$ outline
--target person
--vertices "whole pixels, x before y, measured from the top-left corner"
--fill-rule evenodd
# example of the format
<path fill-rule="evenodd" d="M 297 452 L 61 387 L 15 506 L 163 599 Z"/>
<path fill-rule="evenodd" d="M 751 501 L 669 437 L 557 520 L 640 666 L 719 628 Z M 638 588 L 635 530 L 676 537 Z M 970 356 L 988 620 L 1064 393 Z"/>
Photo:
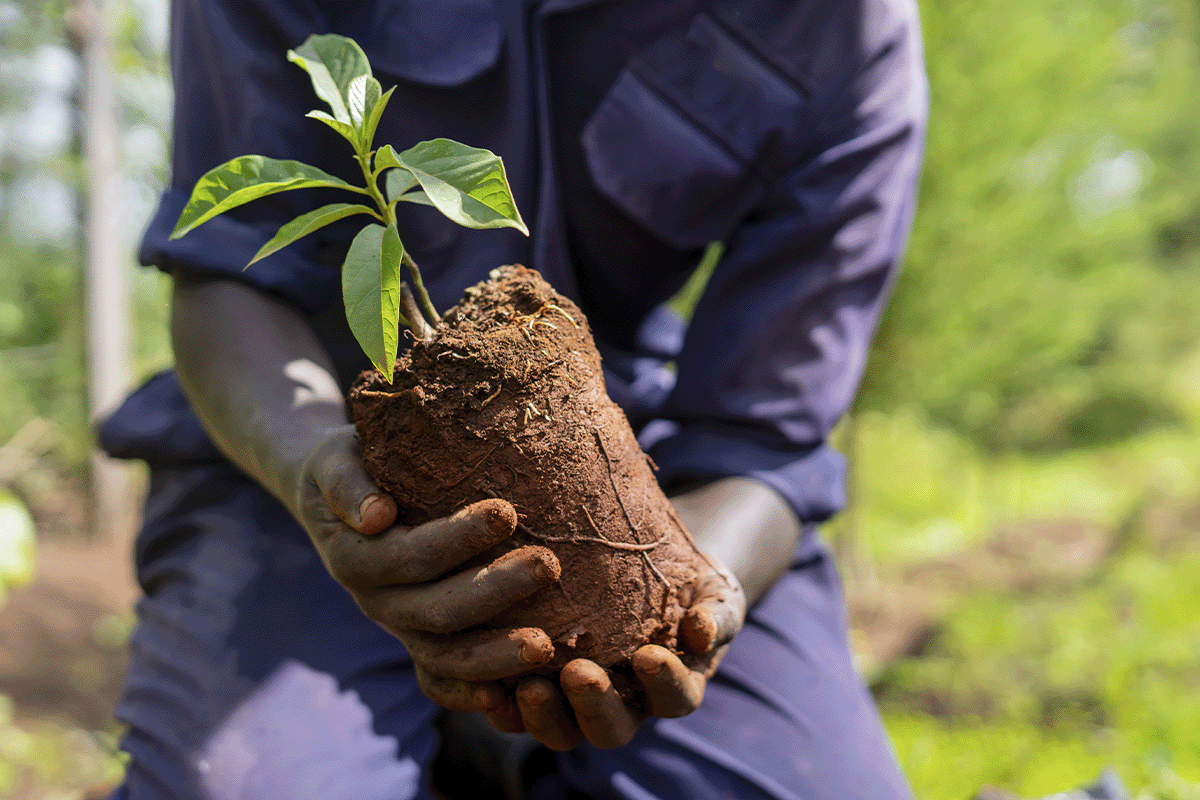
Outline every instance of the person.
<path fill-rule="evenodd" d="M 439 748 L 439 705 L 485 713 L 500 730 L 521 730 L 555 751 L 554 768 L 523 789 L 530 797 L 876 799 L 910 797 L 870 697 L 853 667 L 837 570 L 814 528 L 843 505 L 844 464 L 826 438 L 851 401 L 913 217 L 927 106 L 918 17 L 913 0 L 292 0 L 174 0 L 171 55 L 175 100 L 172 180 L 141 244 L 140 259 L 171 274 L 175 369 L 149 379 L 101 427 L 108 452 L 150 463 L 150 486 L 135 556 L 142 591 L 124 691 L 116 709 L 130 765 L 115 799 L 389 800 L 434 796 L 430 767 Z M 326 199 L 314 191 L 276 194 L 213 220 L 177 241 L 169 234 L 197 178 L 219 162 L 248 153 L 307 162 L 352 181 L 356 166 L 336 134 L 303 114 L 317 105 L 306 75 L 283 55 L 313 32 L 338 32 L 362 44 L 383 84 L 397 87 L 375 141 L 403 147 L 444 136 L 499 153 L 532 232 L 464 232 L 426 208 L 402 216 L 399 231 L 439 309 L 502 263 L 531 265 L 586 312 L 604 358 L 606 383 L 659 468 L 658 477 L 703 548 L 725 563 L 744 589 L 749 608 L 691 657 L 657 648 L 635 667 L 652 715 L 621 704 L 604 670 L 583 664 L 586 690 L 572 694 L 529 671 L 520 640 L 479 638 L 479 614 L 506 589 L 485 582 L 461 602 L 447 601 L 446 581 L 471 554 L 471 538 L 501 539 L 511 531 L 502 499 L 411 530 L 395 524 L 396 507 L 364 473 L 341 398 L 366 361 L 349 333 L 342 308 L 338 266 L 354 231 L 334 225 L 244 270 L 279 225 Z M 687 325 L 665 308 L 713 241 L 724 248 Z M 533 567 L 511 579 L 530 592 L 549 580 Z M 453 630 L 430 635 L 433 603 Z M 520 680 L 512 694 L 489 682 L 505 675 Z M 700 592 L 697 604 L 733 599 Z"/>

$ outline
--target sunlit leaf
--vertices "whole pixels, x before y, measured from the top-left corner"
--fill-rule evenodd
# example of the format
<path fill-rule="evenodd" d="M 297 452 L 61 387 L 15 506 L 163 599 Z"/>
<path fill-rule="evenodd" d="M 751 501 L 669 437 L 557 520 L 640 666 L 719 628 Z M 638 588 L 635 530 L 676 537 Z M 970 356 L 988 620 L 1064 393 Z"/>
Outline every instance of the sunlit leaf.
<path fill-rule="evenodd" d="M 315 167 L 296 161 L 281 161 L 257 155 L 248 155 L 233 159 L 209 171 L 199 179 L 170 238 L 178 238 L 215 216 L 243 204 L 268 195 L 295 189 L 321 187 L 339 188 L 366 194 L 366 190 L 354 186 Z"/>
<path fill-rule="evenodd" d="M 33 520 L 23 504 L 15 497 L 0 488 L 0 602 L 3 598 L 5 586 L 21 585 L 29 582 L 33 577 L 35 563 L 35 541 Z"/>
<path fill-rule="evenodd" d="M 332 128 L 357 147 L 358 141 L 358 134 L 354 126 L 337 120 L 326 112 L 318 110 L 314 110 L 307 113 L 306 117 L 320 120 Z"/>
<path fill-rule="evenodd" d="M 353 240 L 342 269 L 343 293 L 349 326 L 368 357 L 390 383 L 398 346 L 399 326 L 402 319 L 399 309 L 399 275 L 403 249 L 396 227 L 371 224 L 366 226 Z"/>
<path fill-rule="evenodd" d="M 381 88 L 379 82 L 368 74 L 353 79 L 349 85 L 347 101 L 352 122 L 360 132 L 364 131 L 370 117 L 381 97 Z M 369 145 L 370 141 L 365 136 L 361 138 L 365 145 Z"/>
<path fill-rule="evenodd" d="M 371 75 L 371 69 L 366 55 L 353 40 L 334 34 L 311 35 L 301 46 L 288 51 L 288 59 L 308 72 L 317 95 L 329 105 L 335 120 L 359 127 L 350 110 L 350 88 L 355 79 Z"/>
<path fill-rule="evenodd" d="M 420 143 L 398 155 L 388 144 L 381 148 L 375 164 L 392 162 L 412 172 L 434 206 L 452 220 L 464 226 L 477 229 L 511 227 L 528 235 L 528 230 L 517 209 L 508 184 L 501 159 L 486 149 L 474 148 L 446 139 L 437 139 Z"/>
<path fill-rule="evenodd" d="M 392 87 L 382 94 L 378 100 L 374 105 L 363 127 L 362 141 L 365 148 L 369 148 L 374 139 L 379 124 L 395 87 Z"/>
<path fill-rule="evenodd" d="M 415 191 L 404 194 L 397 198 L 400 201 L 435 207 L 434 203 L 424 191 Z"/>
<path fill-rule="evenodd" d="M 416 176 L 405 168 L 399 167 L 387 172 L 385 182 L 387 198 L 391 201 L 395 200 L 418 184 Z M 394 162 L 394 152 L 389 146 L 385 146 L 376 159 L 376 169 L 382 168 L 380 157 L 385 155 L 385 162 L 389 158 Z M 387 166 L 398 166 L 393 163 Z M 388 151 L 386 157 L 384 151 Z"/>
<path fill-rule="evenodd" d="M 287 246 L 301 238 L 327 225 L 346 217 L 358 214 L 376 215 L 372 209 L 364 205 L 339 203 L 326 205 L 305 214 L 282 226 L 273 238 L 260 249 L 249 263 L 251 264 Z"/>

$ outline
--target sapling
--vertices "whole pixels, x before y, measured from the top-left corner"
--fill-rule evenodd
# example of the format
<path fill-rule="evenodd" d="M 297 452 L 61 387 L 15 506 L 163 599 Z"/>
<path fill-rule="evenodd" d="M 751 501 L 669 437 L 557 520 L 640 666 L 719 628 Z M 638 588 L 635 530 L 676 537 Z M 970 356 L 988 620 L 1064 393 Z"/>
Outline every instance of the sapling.
<path fill-rule="evenodd" d="M 312 110 L 306 116 L 323 122 L 350 142 L 365 183 L 359 187 L 302 162 L 251 155 L 239 156 L 208 171 L 198 181 L 170 238 L 178 238 L 216 216 L 261 197 L 295 189 L 334 188 L 365 196 L 371 203 L 330 203 L 287 222 L 250 260 L 251 265 L 335 221 L 360 214 L 372 218 L 353 239 L 342 267 L 343 294 L 348 324 L 365 353 L 390 384 L 398 346 L 399 325 L 406 325 L 416 339 L 428 340 L 441 317 L 428 296 L 419 268 L 401 242 L 397 226 L 397 206 L 403 202 L 433 206 L 454 222 L 473 229 L 512 227 L 528 235 L 528 230 L 515 205 L 501 159 L 489 151 L 442 138 L 421 142 L 401 153 L 388 143 L 374 150 L 372 141 L 395 87 L 383 92 L 362 49 L 351 39 L 334 34 L 312 35 L 300 46 L 287 52 L 288 59 L 307 71 L 317 95 L 331 111 Z M 399 276 L 403 264 L 413 287 Z"/>
<path fill-rule="evenodd" d="M 361 373 L 347 399 L 369 476 L 398 502 L 401 523 L 418 524 L 487 498 L 503 498 L 514 506 L 521 520 L 512 538 L 479 557 L 485 564 L 516 548 L 547 549 L 546 561 L 561 563 L 561 580 L 496 616 L 494 626 L 538 628 L 546 634 L 545 651 L 529 662 L 551 672 L 579 656 L 621 670 L 638 648 L 650 643 L 698 655 L 707 646 L 686 644 L 705 637 L 688 633 L 694 584 L 715 574 L 664 496 L 625 417 L 606 392 L 599 356 L 584 314 L 533 271 L 516 265 L 497 268 L 440 318 L 399 236 L 395 217 L 400 202 L 432 205 L 456 223 L 473 228 L 514 228 L 529 234 L 515 206 L 499 157 L 443 138 L 420 143 L 400 153 L 388 144 L 373 150 L 373 137 L 393 91 L 382 92 L 360 47 L 342 36 L 313 36 L 288 56 L 307 71 L 317 94 L 332 110 L 309 113 L 351 142 L 365 185 L 353 185 L 306 164 L 251 155 L 233 159 L 201 177 L 173 235 L 180 236 L 218 214 L 268 194 L 302 188 L 337 188 L 366 197 L 370 202 L 327 204 L 282 226 L 251 263 L 332 222 L 357 214 L 370 218 L 349 246 L 343 269 L 343 289 L 348 323 L 376 369 Z M 400 323 L 410 329 L 415 340 L 397 361 Z"/>

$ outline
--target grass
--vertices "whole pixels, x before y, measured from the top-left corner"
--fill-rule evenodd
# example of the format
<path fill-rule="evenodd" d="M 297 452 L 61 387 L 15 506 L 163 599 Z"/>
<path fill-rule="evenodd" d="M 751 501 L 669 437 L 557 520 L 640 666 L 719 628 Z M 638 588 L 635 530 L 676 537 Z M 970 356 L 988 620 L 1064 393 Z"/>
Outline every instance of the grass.
<path fill-rule="evenodd" d="M 1085 521 L 1108 533 L 1113 553 L 1086 575 L 1019 588 L 960 592 L 933 638 L 919 653 L 870 675 L 902 765 L 922 800 L 966 800 L 988 783 L 1034 798 L 1063 791 L 1090 781 L 1105 767 L 1113 767 L 1141 800 L 1200 799 L 1200 542 L 1195 534 L 1200 486 L 1194 422 L 1148 433 L 1105 448 L 1036 457 L 983 455 L 955 435 L 923 423 L 916 414 L 865 414 L 840 435 L 855 454 L 855 508 L 827 531 L 835 540 L 853 536 L 872 564 L 871 580 L 902 575 L 906 568 L 934 558 L 987 558 L 980 545 L 1000 529 L 1040 521 Z"/>

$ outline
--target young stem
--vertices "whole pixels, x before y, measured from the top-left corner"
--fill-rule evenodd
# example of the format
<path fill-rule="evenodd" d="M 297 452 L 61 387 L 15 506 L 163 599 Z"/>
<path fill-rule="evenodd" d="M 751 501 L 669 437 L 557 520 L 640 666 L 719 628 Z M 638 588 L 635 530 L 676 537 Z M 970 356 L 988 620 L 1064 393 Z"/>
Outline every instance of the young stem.
<path fill-rule="evenodd" d="M 432 337 L 432 327 L 441 319 L 432 303 L 424 286 L 418 267 L 405 250 L 401 262 L 407 269 L 421 299 L 421 305 L 418 305 L 408 285 L 402 282 L 400 286 L 401 319 L 418 339 L 428 339 Z M 382 215 L 381 221 L 386 225 L 395 225 L 394 209 L 383 196 L 377 185 L 377 176 L 372 173 L 369 152 L 356 155 L 366 182 L 367 191 L 375 201 Z M 425 315 L 421 314 L 423 305 Z"/>
<path fill-rule="evenodd" d="M 422 307 L 429 320 L 435 325 L 441 321 L 441 317 L 432 302 L 426 290 L 418 267 L 406 250 L 402 258 L 402 263 L 407 269 L 411 278 Z"/>
<path fill-rule="evenodd" d="M 417 339 L 426 340 L 431 339 L 433 335 L 433 330 L 423 316 L 409 287 L 405 282 L 400 284 L 400 303 L 403 315 L 408 318 L 410 328 Z"/>

